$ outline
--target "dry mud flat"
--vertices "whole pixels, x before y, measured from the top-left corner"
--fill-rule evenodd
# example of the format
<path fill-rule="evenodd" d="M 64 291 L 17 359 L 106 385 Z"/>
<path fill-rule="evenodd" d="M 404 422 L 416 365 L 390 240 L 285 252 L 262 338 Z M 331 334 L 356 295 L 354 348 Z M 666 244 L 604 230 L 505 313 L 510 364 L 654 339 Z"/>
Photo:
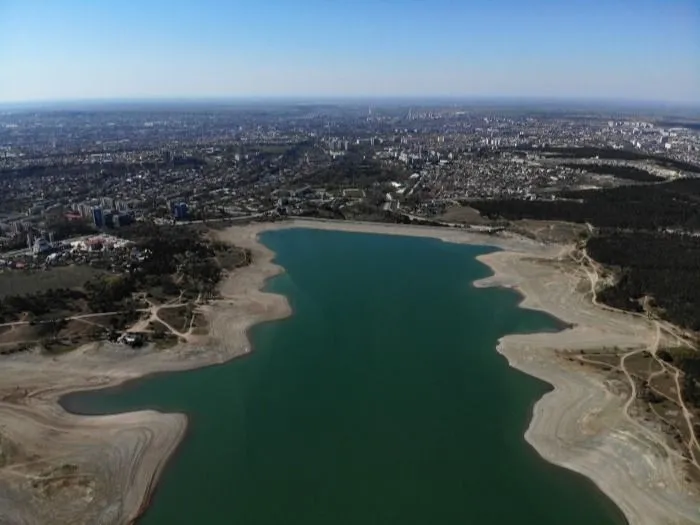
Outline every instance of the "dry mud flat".
<path fill-rule="evenodd" d="M 148 411 L 110 416 L 85 417 L 68 414 L 56 403 L 63 393 L 116 384 L 154 372 L 182 370 L 226 361 L 250 350 L 245 331 L 253 324 L 291 314 L 286 298 L 260 291 L 266 279 L 283 270 L 272 263 L 273 253 L 256 241 L 260 231 L 296 227 L 433 237 L 450 242 L 494 245 L 506 250 L 481 257 L 496 273 L 477 285 L 516 287 L 526 296 L 523 306 L 544 310 L 576 326 L 560 333 L 506 336 L 498 347 L 513 366 L 551 383 L 556 388 L 537 403 L 526 437 L 545 459 L 588 475 L 622 508 L 632 525 L 700 524 L 698 499 L 684 482 L 683 469 L 678 455 L 666 446 L 664 435 L 623 415 L 624 396 L 612 394 L 599 374 L 556 358 L 554 350 L 574 350 L 604 346 L 638 346 L 648 344 L 654 332 L 646 321 L 601 310 L 575 289 L 582 278 L 556 262 L 561 248 L 543 246 L 519 237 L 495 237 L 438 228 L 322 221 L 297 221 L 234 227 L 219 233 L 220 238 L 253 251 L 253 265 L 234 272 L 221 286 L 222 298 L 207 307 L 211 329 L 209 339 L 158 352 L 132 351 L 107 345 L 87 347 L 54 359 L 38 355 L 16 355 L 2 360 L 0 371 L 0 524 L 119 524 L 132 522 L 146 505 L 163 466 L 185 433 L 186 416 Z"/>

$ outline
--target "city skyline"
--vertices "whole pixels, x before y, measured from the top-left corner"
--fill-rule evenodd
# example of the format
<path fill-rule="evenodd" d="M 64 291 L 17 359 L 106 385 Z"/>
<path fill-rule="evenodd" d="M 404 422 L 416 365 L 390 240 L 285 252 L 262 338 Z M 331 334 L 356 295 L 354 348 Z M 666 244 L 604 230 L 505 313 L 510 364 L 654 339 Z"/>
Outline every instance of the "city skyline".
<path fill-rule="evenodd" d="M 176 4 L 153 1 L 144 6 L 132 0 L 108 7 L 75 0 L 61 0 L 46 6 L 34 0 L 0 0 L 0 103 L 118 99 L 365 98 L 400 98 L 609 100 L 700 104 L 700 5 L 692 0 L 658 1 L 561 2 L 538 0 L 525 5 L 511 0 L 473 1 L 467 7 L 443 0 L 428 4 L 412 0 L 373 2 L 363 0 L 329 5 L 318 0 L 290 2 L 272 1 L 262 5 L 248 0 L 219 5 L 211 0 Z"/>

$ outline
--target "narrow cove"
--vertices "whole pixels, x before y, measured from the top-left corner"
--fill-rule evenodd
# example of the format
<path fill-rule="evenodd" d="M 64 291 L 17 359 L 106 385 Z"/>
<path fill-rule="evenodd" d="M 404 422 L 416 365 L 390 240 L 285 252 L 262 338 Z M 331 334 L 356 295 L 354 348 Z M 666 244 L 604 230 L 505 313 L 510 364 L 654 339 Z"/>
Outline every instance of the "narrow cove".
<path fill-rule="evenodd" d="M 61 404 L 77 413 L 115 413 L 149 408 L 188 414 L 189 432 L 161 479 L 152 504 L 139 523 L 149 525 L 184 523 L 260 525 L 455 523 L 497 525 L 514 524 L 625 525 L 623 514 L 587 478 L 545 462 L 523 439 L 533 405 L 550 387 L 511 368 L 495 350 L 498 338 L 508 333 L 557 330 L 557 322 L 544 314 L 517 308 L 519 297 L 510 290 L 473 288 L 472 283 L 490 272 L 474 258 L 491 248 L 451 244 L 432 239 L 299 229 L 267 232 L 260 239 L 277 254 L 276 260 L 287 272 L 269 281 L 266 290 L 288 296 L 294 312 L 291 318 L 255 326 L 250 332 L 253 353 L 223 365 L 179 373 L 156 375 L 115 388 L 66 396 Z"/>

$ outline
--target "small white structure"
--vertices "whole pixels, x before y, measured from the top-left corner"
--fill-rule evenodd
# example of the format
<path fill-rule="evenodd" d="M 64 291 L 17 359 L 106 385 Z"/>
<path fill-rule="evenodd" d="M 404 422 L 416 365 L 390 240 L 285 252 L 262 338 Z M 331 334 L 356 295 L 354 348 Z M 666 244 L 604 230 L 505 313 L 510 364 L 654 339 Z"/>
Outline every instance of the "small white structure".
<path fill-rule="evenodd" d="M 32 250 L 33 254 L 36 255 L 43 253 L 50 250 L 51 246 L 49 242 L 43 238 L 37 238 L 34 243 Z"/>

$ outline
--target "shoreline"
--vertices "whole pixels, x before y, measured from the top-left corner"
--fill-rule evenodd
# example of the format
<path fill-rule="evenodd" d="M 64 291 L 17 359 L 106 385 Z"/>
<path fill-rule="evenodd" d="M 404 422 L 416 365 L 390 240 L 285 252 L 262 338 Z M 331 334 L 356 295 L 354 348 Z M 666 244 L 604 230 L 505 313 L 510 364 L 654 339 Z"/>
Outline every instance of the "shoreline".
<path fill-rule="evenodd" d="M 623 415 L 623 407 L 628 395 L 612 393 L 608 380 L 600 373 L 583 368 L 554 355 L 555 351 L 572 352 L 609 346 L 638 347 L 645 343 L 651 329 L 644 320 L 598 308 L 579 291 L 571 293 L 577 277 L 560 273 L 563 279 L 546 283 L 550 293 L 541 293 L 542 270 L 524 254 L 502 251 L 477 257 L 495 273 L 474 283 L 480 287 L 506 287 L 518 291 L 522 297 L 519 307 L 548 313 L 573 326 L 557 333 L 509 334 L 499 340 L 497 351 L 506 358 L 510 366 L 551 385 L 552 389 L 535 403 L 524 438 L 545 460 L 577 472 L 592 480 L 622 511 L 630 525 L 683 524 L 700 523 L 700 498 L 696 489 L 686 482 L 684 463 L 680 455 L 668 446 L 663 431 Z M 558 298 L 569 296 L 569 304 L 554 302 Z"/>
<path fill-rule="evenodd" d="M 0 468 L 0 522 L 42 525 L 46 523 L 85 524 L 99 523 L 110 524 L 134 523 L 145 511 L 164 468 L 184 437 L 187 429 L 187 417 L 183 414 L 166 414 L 150 410 L 110 415 L 78 415 L 66 411 L 60 403 L 61 398 L 70 394 L 115 387 L 155 374 L 189 370 L 223 363 L 251 351 L 246 331 L 255 324 L 289 316 L 291 309 L 285 297 L 261 291 L 268 279 L 282 272 L 283 268 L 272 262 L 274 254 L 256 240 L 258 231 L 239 230 L 244 235 L 236 239 L 238 246 L 252 248 L 256 263 L 237 271 L 223 280 L 219 287 L 224 299 L 206 307 L 211 329 L 206 342 L 199 346 L 181 344 L 165 351 L 133 351 L 122 346 L 90 344 L 68 354 L 53 359 L 34 353 L 6 358 L 0 371 L 0 416 L 3 421 L 0 434 L 0 467 L 6 462 L 8 468 Z M 87 483 L 78 490 L 60 492 L 50 501 L 36 501 L 43 487 L 29 489 L 25 480 L 45 477 L 50 485 L 53 472 L 68 464 L 84 475 Z M 25 392 L 20 402 L 8 403 L 5 398 L 21 390 Z"/>
<path fill-rule="evenodd" d="M 570 326 L 560 332 L 506 335 L 500 339 L 497 349 L 511 366 L 552 385 L 553 389 L 535 403 L 525 438 L 545 460 L 583 474 L 590 479 L 621 509 L 630 525 L 700 524 L 697 492 L 691 494 L 683 479 L 682 467 L 674 455 L 659 453 L 664 436 L 621 417 L 625 398 L 610 392 L 600 374 L 577 368 L 554 355 L 554 349 L 573 351 L 607 345 L 640 346 L 652 330 L 642 321 L 586 304 L 584 292 L 574 291 L 577 278 L 555 267 L 561 246 L 544 245 L 514 235 L 494 236 L 435 227 L 314 220 L 298 220 L 230 227 L 216 233 L 219 238 L 254 251 L 253 265 L 237 270 L 221 284 L 222 301 L 207 307 L 213 343 L 198 349 L 177 346 L 174 350 L 129 358 L 79 350 L 62 360 L 52 374 L 40 372 L 48 366 L 35 360 L 12 369 L 16 384 L 32 376 L 44 388 L 32 393 L 30 405 L 35 420 L 62 429 L 76 456 L 83 456 L 79 466 L 89 470 L 91 461 L 105 453 L 104 432 L 115 434 L 109 450 L 116 457 L 107 472 L 120 480 L 114 493 L 123 492 L 118 509 L 108 494 L 85 509 L 74 509 L 73 519 L 64 523 L 133 523 L 148 508 L 156 483 L 187 432 L 187 416 L 147 411 L 107 416 L 81 416 L 67 412 L 58 404 L 64 395 L 115 386 L 158 373 L 181 371 L 222 363 L 251 351 L 246 332 L 255 324 L 286 317 L 292 313 L 286 297 L 261 291 L 268 280 L 285 270 L 273 262 L 275 254 L 258 241 L 258 235 L 266 231 L 296 227 L 437 238 L 444 241 L 497 247 L 503 250 L 479 256 L 478 260 L 490 268 L 494 275 L 474 282 L 476 287 L 497 286 L 515 289 L 523 297 L 518 306 L 543 311 Z M 43 523 L 41 513 L 30 516 L 22 497 L 13 503 L 11 496 L 21 494 L 0 484 L 0 503 L 7 499 L 14 504 L 6 511 L 0 511 L 0 518 L 22 517 L 21 523 Z M 16 436 L 37 442 L 36 430 L 25 426 Z M 21 410 L 2 401 L 0 414 L 15 417 Z M 59 374 L 77 366 L 72 378 L 58 380 Z M 91 445 L 77 445 L 71 441 L 92 441 Z M 22 424 L 4 426 L 22 428 Z"/>

